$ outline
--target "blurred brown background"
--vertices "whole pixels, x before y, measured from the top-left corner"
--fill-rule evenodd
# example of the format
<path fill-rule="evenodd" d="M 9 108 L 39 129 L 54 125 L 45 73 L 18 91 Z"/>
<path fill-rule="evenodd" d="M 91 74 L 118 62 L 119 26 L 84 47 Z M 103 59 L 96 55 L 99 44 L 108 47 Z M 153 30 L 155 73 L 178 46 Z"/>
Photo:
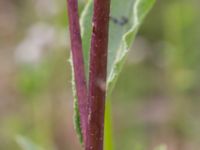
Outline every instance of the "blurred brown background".
<path fill-rule="evenodd" d="M 158 145 L 163 144 L 167 145 L 167 150 L 200 150 L 200 100 L 200 60 L 200 9 L 199 11 L 200 1 L 196 0 L 172 0 L 162 1 L 158 0 L 155 6 L 143 24 L 130 52 L 123 70 L 118 81 L 112 97 L 113 130 L 115 150 L 152 150 Z M 67 27 L 66 2 L 62 0 L 0 0 L 0 150 L 19 150 L 26 149 L 26 142 L 30 145 L 37 145 L 46 150 L 79 150 L 81 149 L 73 127 L 73 102 L 70 77 L 71 73 L 70 67 L 68 62 L 69 54 L 69 37 Z M 84 0 L 80 1 L 80 12 L 85 4 Z"/>

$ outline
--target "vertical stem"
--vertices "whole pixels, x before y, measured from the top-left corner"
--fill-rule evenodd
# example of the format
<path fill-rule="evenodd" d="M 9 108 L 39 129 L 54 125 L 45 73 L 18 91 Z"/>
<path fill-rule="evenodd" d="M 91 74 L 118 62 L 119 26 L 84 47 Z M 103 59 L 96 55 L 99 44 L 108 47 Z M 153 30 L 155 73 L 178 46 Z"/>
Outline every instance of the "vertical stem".
<path fill-rule="evenodd" d="M 79 111 L 80 115 L 81 126 L 84 143 L 86 143 L 86 130 L 88 117 L 87 108 L 87 100 L 88 102 L 87 95 L 87 91 L 85 74 L 84 65 L 83 55 L 82 48 L 82 43 L 81 38 L 79 21 L 78 10 L 78 4 L 77 0 L 67 0 L 68 8 L 69 24 L 70 34 L 72 53 L 72 57 L 74 70 L 75 80 L 76 90 L 77 94 Z"/>
<path fill-rule="evenodd" d="M 88 128 L 86 146 L 86 150 L 103 150 L 104 125 L 105 102 L 106 86 L 107 63 L 107 59 L 108 37 L 109 18 L 110 4 L 110 0 L 94 0 L 94 10 L 93 19 L 92 26 L 93 24 L 92 31 L 92 35 L 90 55 L 90 64 L 89 83 L 88 106 L 88 123 L 87 130 Z"/>

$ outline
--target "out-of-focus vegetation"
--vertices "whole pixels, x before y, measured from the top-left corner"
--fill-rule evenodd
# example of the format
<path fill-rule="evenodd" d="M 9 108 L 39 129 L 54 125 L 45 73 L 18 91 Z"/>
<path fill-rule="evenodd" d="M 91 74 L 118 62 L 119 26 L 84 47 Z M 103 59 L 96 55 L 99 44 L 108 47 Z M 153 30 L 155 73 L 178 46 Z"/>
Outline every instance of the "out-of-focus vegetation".
<path fill-rule="evenodd" d="M 113 127 L 115 150 L 151 150 L 162 144 L 167 146 L 167 150 L 193 150 L 200 149 L 200 108 L 199 94 L 200 92 L 200 61 L 200 41 L 200 27 L 200 11 L 198 7 L 200 3 L 198 0 L 170 0 L 166 1 L 157 1 L 155 6 L 146 19 L 128 56 L 126 63 L 113 94 L 112 99 Z M 27 141 L 36 147 L 41 147 L 46 150 L 81 150 L 80 146 L 74 130 L 72 118 L 73 114 L 73 104 L 70 79 L 71 71 L 68 63 L 69 51 L 69 38 L 67 30 L 67 24 L 66 6 L 65 1 L 47 0 L 31 0 L 27 1 L 19 0 L 0 0 L 0 48 L 0 150 L 21 150 L 27 146 L 22 143 Z M 80 1 L 80 12 L 84 4 L 84 0 Z M 164 149 L 165 146 L 161 146 L 156 149 Z"/>

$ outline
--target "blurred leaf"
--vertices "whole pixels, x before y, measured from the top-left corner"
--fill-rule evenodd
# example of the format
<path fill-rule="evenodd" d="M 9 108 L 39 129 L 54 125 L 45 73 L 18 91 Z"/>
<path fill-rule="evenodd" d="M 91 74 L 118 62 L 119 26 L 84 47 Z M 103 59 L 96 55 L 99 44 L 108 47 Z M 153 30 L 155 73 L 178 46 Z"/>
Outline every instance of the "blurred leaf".
<path fill-rule="evenodd" d="M 107 91 L 108 95 L 110 95 L 118 75 L 123 65 L 125 57 L 134 39 L 138 29 L 142 21 L 150 9 L 154 5 L 155 0 L 123 0 L 125 1 L 119 0 L 112 0 L 111 7 L 111 13 L 109 37 L 108 60 L 108 71 L 107 69 L 108 74 L 107 87 L 108 85 Z M 93 4 L 93 0 L 89 0 L 83 11 L 81 18 L 81 22 L 82 40 L 84 52 L 84 56 L 86 76 L 88 80 L 89 68 L 89 57 L 90 43 L 92 27 Z M 80 130 L 80 124 L 76 124 L 76 128 Z M 77 103 L 75 99 L 75 107 Z M 77 107 L 74 111 L 78 111 Z M 78 118 L 79 116 L 75 115 L 77 116 L 74 118 Z M 74 113 L 78 114 L 78 112 Z"/>
<path fill-rule="evenodd" d="M 156 146 L 155 150 L 167 150 L 167 149 L 166 145 L 161 145 L 157 147 Z"/>
<path fill-rule="evenodd" d="M 24 95 L 32 97 L 33 96 L 34 96 L 40 92 L 41 92 L 42 88 L 48 83 L 49 75 L 49 69 L 47 65 L 42 64 L 41 66 L 37 67 L 30 66 L 26 66 L 22 68 L 21 67 L 20 73 L 17 79 L 17 82 L 19 89 Z"/>
<path fill-rule="evenodd" d="M 44 149 L 35 144 L 29 139 L 26 137 L 19 135 L 18 135 L 16 139 L 17 142 L 22 149 L 23 150 L 44 150 Z"/>

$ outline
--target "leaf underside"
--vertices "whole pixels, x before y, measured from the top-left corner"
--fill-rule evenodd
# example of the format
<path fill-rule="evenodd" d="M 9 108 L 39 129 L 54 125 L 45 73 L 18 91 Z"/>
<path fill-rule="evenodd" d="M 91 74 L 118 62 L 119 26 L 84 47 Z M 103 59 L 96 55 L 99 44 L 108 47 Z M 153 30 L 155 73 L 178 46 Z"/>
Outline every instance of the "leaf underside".
<path fill-rule="evenodd" d="M 124 63 L 125 57 L 130 47 L 133 42 L 139 27 L 141 25 L 142 21 L 154 4 L 155 0 L 111 0 L 111 11 L 110 16 L 118 21 L 111 20 L 110 18 L 109 35 L 108 60 L 107 75 L 107 97 L 109 97 L 114 86 L 118 76 Z M 93 0 L 88 0 L 88 1 L 82 13 L 80 21 L 82 34 L 82 39 L 84 59 L 86 75 L 88 82 L 89 68 L 89 55 L 90 45 L 92 26 L 93 2 Z M 78 110 L 76 94 L 73 76 L 72 81 L 74 96 L 75 119 L 75 127 L 80 138 L 82 144 L 82 139 L 80 123 L 80 118 Z M 124 18 L 127 22 L 121 23 Z M 73 70 L 73 65 L 72 68 Z"/>

